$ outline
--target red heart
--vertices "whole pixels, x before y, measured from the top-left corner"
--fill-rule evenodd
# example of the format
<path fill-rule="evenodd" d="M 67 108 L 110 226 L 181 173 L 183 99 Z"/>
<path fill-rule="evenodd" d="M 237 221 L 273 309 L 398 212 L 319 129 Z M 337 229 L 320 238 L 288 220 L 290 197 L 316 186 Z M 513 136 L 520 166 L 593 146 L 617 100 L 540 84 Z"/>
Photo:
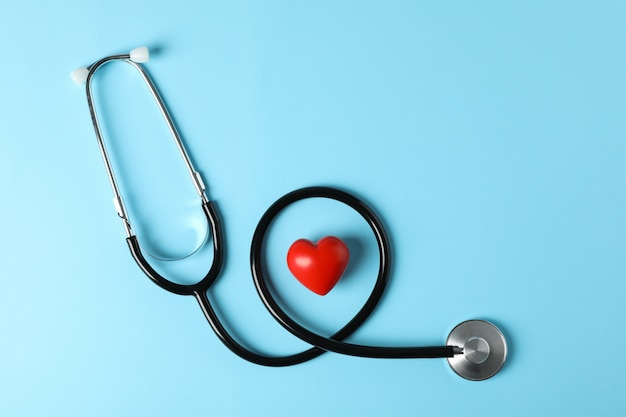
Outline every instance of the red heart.
<path fill-rule="evenodd" d="M 300 239 L 293 243 L 288 251 L 287 258 L 287 265 L 292 274 L 306 287 L 310 290 L 320 295 L 326 295 L 335 285 L 341 277 L 349 261 L 349 250 L 345 243 L 337 237 L 329 236 L 321 239 L 317 244 L 305 239 Z"/>

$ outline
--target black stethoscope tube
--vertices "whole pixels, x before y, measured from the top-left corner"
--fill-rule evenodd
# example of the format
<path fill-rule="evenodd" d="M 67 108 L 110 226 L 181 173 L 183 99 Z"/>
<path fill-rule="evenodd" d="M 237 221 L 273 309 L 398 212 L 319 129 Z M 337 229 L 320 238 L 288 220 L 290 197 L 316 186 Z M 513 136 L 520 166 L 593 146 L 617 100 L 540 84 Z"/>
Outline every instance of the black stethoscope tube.
<path fill-rule="evenodd" d="M 267 356 L 256 353 L 244 347 L 234 339 L 222 324 L 219 318 L 214 310 L 206 292 L 197 292 L 195 296 L 209 324 L 216 334 L 221 342 L 232 352 L 243 359 L 256 364 L 265 366 L 276 367 L 290 366 L 302 363 L 315 358 L 326 352 L 322 349 L 314 347 L 296 354 L 283 356 Z M 337 332 L 336 337 L 346 337 L 348 334 L 341 335 Z"/>
<path fill-rule="evenodd" d="M 232 337 L 221 322 L 210 302 L 207 291 L 217 278 L 223 265 L 224 251 L 223 233 L 215 205 L 209 202 L 202 205 L 211 229 L 214 252 L 213 264 L 206 276 L 196 284 L 184 285 L 169 281 L 152 268 L 142 254 L 136 236 L 132 236 L 127 239 L 132 256 L 143 271 L 155 284 L 170 292 L 181 295 L 193 295 L 198 302 L 208 322 L 220 340 L 234 353 L 244 359 L 260 365 L 276 367 L 295 365 L 312 359 L 327 351 L 353 356 L 377 358 L 445 358 L 454 356 L 454 348 L 450 346 L 428 347 L 380 347 L 351 344 L 342 341 L 360 327 L 373 311 L 381 299 L 388 280 L 390 268 L 390 245 L 389 240 L 379 219 L 362 201 L 347 193 L 330 187 L 310 187 L 293 191 L 276 201 L 264 214 L 258 224 L 252 239 L 250 260 L 253 279 L 257 290 L 263 303 L 273 317 L 286 329 L 295 336 L 314 347 L 296 354 L 284 356 L 267 356 L 258 354 L 243 346 Z M 280 306 L 271 293 L 268 284 L 262 261 L 264 238 L 275 217 L 288 206 L 300 200 L 310 198 L 327 198 L 339 201 L 351 207 L 365 219 L 375 236 L 380 254 L 378 275 L 373 290 L 364 305 L 346 325 L 329 338 L 312 332 L 294 321 Z"/>
<path fill-rule="evenodd" d="M 277 357 L 263 356 L 249 350 L 236 341 L 223 326 L 209 300 L 207 292 L 218 277 L 224 262 L 223 232 L 216 208 L 206 197 L 204 184 L 198 172 L 194 169 L 166 108 L 148 74 L 139 63 L 147 61 L 149 55 L 146 48 L 137 48 L 128 54 L 108 56 L 85 68 L 79 69 L 72 74 L 79 76 L 74 80 L 85 81 L 87 99 L 96 135 L 114 193 L 114 201 L 119 217 L 123 220 L 127 235 L 127 241 L 131 254 L 139 266 L 154 283 L 167 291 L 181 295 L 193 295 L 198 301 L 207 320 L 222 342 L 236 354 L 247 360 L 261 365 L 274 366 L 284 366 L 296 364 L 315 358 L 326 351 L 355 356 L 382 358 L 430 358 L 453 357 L 455 353 L 453 346 L 400 348 L 365 346 L 342 342 L 365 322 L 380 301 L 389 277 L 390 247 L 389 240 L 381 223 L 373 212 L 362 202 L 348 193 L 329 187 L 312 187 L 296 190 L 280 198 L 263 215 L 253 235 L 250 260 L 253 279 L 261 300 L 273 317 L 287 330 L 313 347 L 297 354 Z M 180 151 L 202 201 L 202 208 L 210 227 L 213 243 L 213 262 L 206 275 L 197 283 L 186 285 L 173 282 L 160 275 L 145 259 L 136 236 L 132 230 L 106 150 L 91 94 L 91 79 L 98 68 L 107 63 L 116 60 L 126 61 L 139 71 L 156 102 Z M 324 337 L 305 328 L 289 317 L 276 301 L 270 291 L 263 270 L 263 241 L 274 218 L 287 206 L 300 200 L 317 197 L 336 200 L 349 206 L 360 214 L 366 221 L 375 235 L 380 255 L 378 276 L 374 287 L 365 304 L 349 322 L 331 337 Z"/>
<path fill-rule="evenodd" d="M 196 283 L 189 285 L 177 284 L 161 276 L 147 261 L 143 255 L 138 241 L 135 235 L 126 239 L 132 256 L 140 268 L 154 283 L 166 291 L 180 295 L 193 295 L 198 302 L 209 324 L 223 344 L 234 353 L 240 357 L 250 362 L 261 365 L 274 367 L 289 366 L 299 364 L 315 358 L 322 354 L 326 350 L 315 347 L 293 355 L 281 356 L 267 356 L 258 354 L 246 348 L 236 341 L 225 328 L 215 311 L 206 292 L 217 278 L 223 265 L 224 253 L 224 243 L 220 220 L 215 206 L 211 201 L 202 205 L 204 213 L 207 219 L 212 234 L 214 257 L 212 266 L 203 279 Z M 365 320 L 373 308 L 366 314 L 358 320 L 353 320 L 332 337 L 339 340 L 344 339 L 355 331 Z"/>

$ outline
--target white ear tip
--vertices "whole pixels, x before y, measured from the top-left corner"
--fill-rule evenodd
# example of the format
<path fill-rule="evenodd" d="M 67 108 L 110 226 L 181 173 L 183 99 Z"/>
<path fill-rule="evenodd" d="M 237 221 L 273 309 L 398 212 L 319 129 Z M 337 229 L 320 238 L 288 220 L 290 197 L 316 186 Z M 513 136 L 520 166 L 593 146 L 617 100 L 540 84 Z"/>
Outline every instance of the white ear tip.
<path fill-rule="evenodd" d="M 137 63 L 144 63 L 149 61 L 149 51 L 147 47 L 143 46 L 144 47 L 139 47 L 134 49 L 130 51 L 130 60 Z"/>
<path fill-rule="evenodd" d="M 89 72 L 89 70 L 85 67 L 81 67 L 74 70 L 70 73 L 70 75 L 73 81 L 78 85 L 84 84 L 88 76 Z"/>

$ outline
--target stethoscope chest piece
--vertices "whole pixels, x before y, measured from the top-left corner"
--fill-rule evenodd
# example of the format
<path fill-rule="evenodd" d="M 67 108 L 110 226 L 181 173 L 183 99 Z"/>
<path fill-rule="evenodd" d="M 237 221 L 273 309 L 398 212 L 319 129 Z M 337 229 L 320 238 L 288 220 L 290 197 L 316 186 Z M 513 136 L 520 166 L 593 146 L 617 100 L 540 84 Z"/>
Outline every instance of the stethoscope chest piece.
<path fill-rule="evenodd" d="M 463 349 L 463 353 L 447 359 L 450 366 L 459 376 L 469 380 L 478 381 L 490 378 L 500 370 L 506 361 L 508 350 L 506 341 L 501 331 L 495 325 L 483 320 L 470 320 L 459 324 L 450 333 L 447 340 L 448 345 L 457 346 Z"/>

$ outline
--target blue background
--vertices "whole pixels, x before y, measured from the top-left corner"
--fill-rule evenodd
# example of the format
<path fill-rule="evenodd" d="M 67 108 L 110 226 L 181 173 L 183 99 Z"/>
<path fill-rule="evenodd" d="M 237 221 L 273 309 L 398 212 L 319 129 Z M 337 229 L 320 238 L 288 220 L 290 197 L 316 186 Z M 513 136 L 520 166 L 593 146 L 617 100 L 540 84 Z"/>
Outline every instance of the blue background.
<path fill-rule="evenodd" d="M 275 416 L 364 415 L 614 415 L 624 412 L 626 256 L 626 117 L 626 3 L 618 1 L 442 2 L 306 2 L 96 1 L 8 2 L 0 14 L 3 64 L 0 68 L 0 335 L 0 414 L 4 416 L 64 415 L 271 415 Z M 271 369 L 249 364 L 229 352 L 212 333 L 193 298 L 170 295 L 149 282 L 130 258 L 89 119 L 83 87 L 76 87 L 67 75 L 73 68 L 144 44 L 155 51 L 147 67 L 164 96 L 193 159 L 223 217 L 229 251 L 224 271 L 211 293 L 221 315 L 243 342 L 264 353 L 293 353 L 305 347 L 272 321 L 257 297 L 248 271 L 249 243 L 259 217 L 276 198 L 295 188 L 312 185 L 338 186 L 363 198 L 381 215 L 394 241 L 394 267 L 390 286 L 378 310 L 350 341 L 378 345 L 441 344 L 455 324 L 472 317 L 491 320 L 502 328 L 510 342 L 510 358 L 502 372 L 486 382 L 468 382 L 455 375 L 444 360 L 371 360 L 328 354 L 295 368 Z M 151 250 L 173 257 L 192 249 L 205 232 L 189 180 L 135 71 L 121 62 L 101 71 L 94 86 L 110 144 L 136 226 Z M 378 263 L 370 232 L 352 212 L 330 202 L 311 200 L 287 212 L 271 231 L 267 260 L 280 296 L 304 323 L 326 335 L 343 325 L 369 293 Z M 354 253 L 348 273 L 326 299 L 309 293 L 285 273 L 285 250 L 298 236 L 316 239 L 327 234 L 345 237 Z M 181 281 L 202 275 L 204 262 L 185 260 L 173 274 Z"/>

